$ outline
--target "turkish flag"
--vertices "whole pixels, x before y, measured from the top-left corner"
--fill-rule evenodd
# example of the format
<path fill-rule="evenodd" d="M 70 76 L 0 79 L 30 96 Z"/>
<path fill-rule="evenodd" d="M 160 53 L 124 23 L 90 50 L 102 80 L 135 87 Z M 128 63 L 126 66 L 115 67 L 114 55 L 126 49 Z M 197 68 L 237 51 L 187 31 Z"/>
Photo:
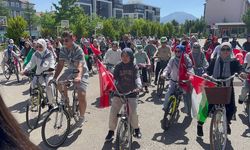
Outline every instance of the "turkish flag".
<path fill-rule="evenodd" d="M 90 47 L 95 55 L 98 56 L 102 54 L 102 52 L 93 46 L 94 45 L 90 43 Z"/>
<path fill-rule="evenodd" d="M 98 59 L 96 59 L 96 63 L 98 68 L 99 75 L 100 87 L 100 92 L 101 96 L 100 97 L 100 108 L 104 108 L 109 106 L 109 96 L 110 92 L 115 90 L 115 86 L 113 80 L 113 76 L 105 67 L 102 62 Z"/>
<path fill-rule="evenodd" d="M 184 80 L 189 80 L 189 77 L 187 67 L 185 61 L 185 53 L 183 53 L 180 60 L 179 67 L 179 81 Z M 190 90 L 190 86 L 186 83 L 184 83 L 180 82 L 179 84 L 181 88 L 187 92 Z"/>

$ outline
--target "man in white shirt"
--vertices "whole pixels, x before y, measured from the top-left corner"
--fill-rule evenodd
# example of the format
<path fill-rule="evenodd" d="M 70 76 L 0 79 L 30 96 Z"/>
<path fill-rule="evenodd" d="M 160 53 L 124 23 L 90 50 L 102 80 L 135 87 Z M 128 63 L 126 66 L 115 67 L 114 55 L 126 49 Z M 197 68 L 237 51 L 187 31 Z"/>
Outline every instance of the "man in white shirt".
<path fill-rule="evenodd" d="M 245 57 L 244 63 L 243 68 L 244 66 L 244 71 L 242 72 L 246 72 L 241 74 L 241 75 L 244 79 L 245 78 L 244 84 L 241 90 L 241 94 L 239 96 L 239 101 L 238 101 L 241 105 L 246 98 L 249 91 L 250 85 L 250 77 L 249 79 L 250 75 L 249 77 L 250 73 L 250 52 L 248 52 Z"/>
<path fill-rule="evenodd" d="M 108 70 L 112 72 L 112 68 L 121 61 L 121 55 L 122 51 L 120 50 L 118 46 L 119 44 L 118 42 L 114 41 L 112 44 L 112 48 L 109 49 L 106 53 L 104 57 L 104 62 L 106 65 Z"/>

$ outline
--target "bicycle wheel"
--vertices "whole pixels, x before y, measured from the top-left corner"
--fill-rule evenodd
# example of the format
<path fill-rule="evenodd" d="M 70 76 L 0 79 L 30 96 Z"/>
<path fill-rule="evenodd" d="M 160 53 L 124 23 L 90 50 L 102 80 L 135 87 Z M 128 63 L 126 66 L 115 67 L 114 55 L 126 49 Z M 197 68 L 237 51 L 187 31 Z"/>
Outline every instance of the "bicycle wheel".
<path fill-rule="evenodd" d="M 42 126 L 41 135 L 42 133 L 42 138 L 45 144 L 49 147 L 53 148 L 57 148 L 63 144 L 67 138 L 68 135 L 70 131 L 70 117 L 68 113 L 68 112 L 61 108 L 56 108 L 58 109 L 53 109 L 47 117 L 46 117 Z"/>
<path fill-rule="evenodd" d="M 158 79 L 157 90 L 157 94 L 160 98 L 161 97 L 164 89 L 165 84 L 165 80 L 161 78 Z"/>
<path fill-rule="evenodd" d="M 41 94 L 39 90 L 35 89 L 34 88 L 32 95 L 31 94 L 31 99 L 29 100 L 27 105 L 26 108 L 26 122 L 28 127 L 33 130 L 34 129 L 36 128 L 40 118 L 41 112 Z"/>
<path fill-rule="evenodd" d="M 217 109 L 219 110 L 215 110 L 211 121 L 210 130 L 210 146 L 212 150 L 218 149 L 220 150 L 224 150 L 226 149 L 227 137 L 227 122 L 225 110 Z"/>
<path fill-rule="evenodd" d="M 129 149 L 130 150 L 132 146 L 132 128 L 129 124 L 128 126 L 128 122 L 124 120 L 120 120 L 119 125 L 117 129 L 116 142 L 116 149 L 119 150 Z"/>
<path fill-rule="evenodd" d="M 11 71 L 9 65 L 5 63 L 5 64 L 4 68 L 3 73 L 6 79 L 9 80 L 11 75 Z"/>
<path fill-rule="evenodd" d="M 165 130 L 169 129 L 170 125 L 171 127 L 172 122 L 173 118 L 172 120 L 174 113 L 175 115 L 176 107 L 176 98 L 173 94 L 173 96 L 169 97 L 169 99 L 164 115 L 163 120 L 161 122 L 161 126 L 163 130 Z"/>

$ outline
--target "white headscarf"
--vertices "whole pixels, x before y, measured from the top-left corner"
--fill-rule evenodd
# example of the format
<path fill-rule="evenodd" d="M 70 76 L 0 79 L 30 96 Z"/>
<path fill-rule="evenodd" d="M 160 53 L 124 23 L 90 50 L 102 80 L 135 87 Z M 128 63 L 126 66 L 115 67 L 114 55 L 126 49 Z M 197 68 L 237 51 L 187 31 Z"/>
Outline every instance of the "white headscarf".
<path fill-rule="evenodd" d="M 47 48 L 47 44 L 45 40 L 43 39 L 39 39 L 37 40 L 37 44 L 38 44 L 42 45 L 43 49 L 42 51 L 36 51 L 39 52 L 42 56 L 44 54 Z"/>

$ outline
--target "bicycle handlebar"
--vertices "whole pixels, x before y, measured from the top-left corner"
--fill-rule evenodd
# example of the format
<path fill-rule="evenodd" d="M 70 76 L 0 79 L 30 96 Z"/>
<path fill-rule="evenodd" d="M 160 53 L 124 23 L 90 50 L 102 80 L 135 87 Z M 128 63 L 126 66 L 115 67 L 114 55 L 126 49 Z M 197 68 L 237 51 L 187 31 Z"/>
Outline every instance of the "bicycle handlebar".
<path fill-rule="evenodd" d="M 215 79 L 215 78 L 211 76 L 207 76 L 206 78 L 212 81 L 217 82 L 225 82 L 230 80 L 234 78 L 234 77 L 238 77 L 238 74 L 237 73 L 225 79 Z"/>

